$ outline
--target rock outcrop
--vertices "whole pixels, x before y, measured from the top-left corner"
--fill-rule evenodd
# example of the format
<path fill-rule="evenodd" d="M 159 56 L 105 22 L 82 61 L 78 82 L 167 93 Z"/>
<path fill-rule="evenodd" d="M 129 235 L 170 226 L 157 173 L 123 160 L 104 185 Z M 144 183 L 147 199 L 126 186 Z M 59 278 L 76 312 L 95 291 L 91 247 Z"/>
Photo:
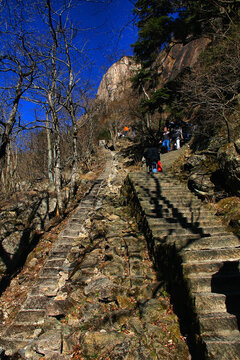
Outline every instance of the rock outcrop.
<path fill-rule="evenodd" d="M 130 78 L 131 79 L 138 67 L 136 63 L 132 57 L 124 56 L 117 62 L 112 65 L 105 74 L 99 86 L 97 93 L 97 99 L 104 101 L 113 101 L 122 97 L 126 91 L 126 89 L 130 88 L 131 84 Z"/>
<path fill-rule="evenodd" d="M 201 52 L 206 48 L 210 41 L 211 40 L 205 38 L 203 39 L 197 39 L 192 41 L 185 45 L 179 44 L 174 44 L 168 52 L 165 51 L 161 52 L 156 62 L 159 68 L 158 72 L 159 76 L 160 84 L 163 85 L 169 81 L 171 81 L 182 72 L 185 68 L 192 68 L 196 63 Z M 104 101 L 113 101 L 122 98 L 131 85 L 131 77 L 133 77 L 140 65 L 137 65 L 133 57 L 125 56 L 112 65 L 104 75 L 97 92 L 97 99 Z"/>
<path fill-rule="evenodd" d="M 224 174 L 225 178 L 225 182 L 227 190 L 234 195 L 240 196 L 240 138 L 233 142 L 232 142 L 219 149 L 217 156 L 221 169 Z"/>
<path fill-rule="evenodd" d="M 205 50 L 207 46 L 210 42 L 210 39 L 204 38 L 196 39 L 191 41 L 185 45 L 181 44 L 173 44 L 169 52 L 163 51 L 159 56 L 157 60 L 157 64 L 159 64 L 159 68 L 160 84 L 163 85 L 168 82 L 173 80 L 183 71 L 188 68 L 191 68 L 195 66 L 201 52 Z"/>

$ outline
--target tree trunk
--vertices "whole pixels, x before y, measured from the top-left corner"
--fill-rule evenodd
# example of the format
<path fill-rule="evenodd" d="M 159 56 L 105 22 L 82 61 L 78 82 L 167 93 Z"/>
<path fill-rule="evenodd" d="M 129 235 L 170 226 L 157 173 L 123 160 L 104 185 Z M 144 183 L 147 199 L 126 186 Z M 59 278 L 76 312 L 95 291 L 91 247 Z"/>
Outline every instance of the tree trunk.
<path fill-rule="evenodd" d="M 48 178 L 50 182 L 52 182 L 54 181 L 53 170 L 53 157 L 52 146 L 51 135 L 50 122 L 49 115 L 49 111 L 47 111 L 46 114 L 46 124 L 47 126 L 46 131 L 47 137 L 48 155 Z"/>

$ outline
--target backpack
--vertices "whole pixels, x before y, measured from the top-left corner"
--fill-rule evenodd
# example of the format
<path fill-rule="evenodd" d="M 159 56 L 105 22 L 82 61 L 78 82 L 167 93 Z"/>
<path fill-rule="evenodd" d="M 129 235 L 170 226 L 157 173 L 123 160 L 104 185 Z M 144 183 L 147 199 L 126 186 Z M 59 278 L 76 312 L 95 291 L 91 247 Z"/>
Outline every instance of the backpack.
<path fill-rule="evenodd" d="M 157 164 L 157 172 L 162 172 L 162 165 L 160 161 L 160 159 Z"/>

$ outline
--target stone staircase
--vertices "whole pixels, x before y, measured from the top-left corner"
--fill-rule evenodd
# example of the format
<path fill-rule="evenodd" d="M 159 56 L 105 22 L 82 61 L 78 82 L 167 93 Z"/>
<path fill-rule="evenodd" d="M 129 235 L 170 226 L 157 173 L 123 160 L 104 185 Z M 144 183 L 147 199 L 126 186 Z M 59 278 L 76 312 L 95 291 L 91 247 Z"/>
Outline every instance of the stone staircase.
<path fill-rule="evenodd" d="M 20 310 L 14 319 L 10 324 L 0 324 L 0 359 L 11 359 L 17 351 L 28 358 L 32 359 L 31 354 L 27 354 L 27 350 L 22 351 L 27 346 L 42 333 L 44 321 L 46 321 L 47 315 L 51 306 L 51 299 L 61 302 L 66 299 L 68 293 L 64 289 L 72 269 L 73 264 L 69 259 L 69 255 L 78 254 L 79 250 L 79 240 L 86 235 L 86 230 L 84 224 L 90 212 L 94 210 L 98 205 L 98 194 L 104 182 L 110 175 L 112 163 L 112 157 L 111 153 L 107 152 L 105 169 L 82 200 L 65 227 L 59 235 L 46 259 L 45 263 L 40 272 Z M 62 335 L 60 329 L 56 329 L 55 336 L 53 340 L 52 347 L 53 352 L 60 347 Z"/>
<path fill-rule="evenodd" d="M 131 206 L 146 237 L 151 255 L 159 272 L 167 281 L 175 308 L 182 322 L 182 329 L 187 335 L 193 358 L 198 359 L 236 360 L 240 358 L 240 336 L 239 332 L 240 300 L 240 276 L 239 271 L 240 249 L 240 242 L 239 237 L 226 230 L 216 216 L 195 196 L 182 184 L 164 173 L 150 174 L 142 172 L 137 172 L 129 175 L 125 182 L 125 186 L 123 192 Z"/>
<path fill-rule="evenodd" d="M 146 241 L 130 213 L 128 206 L 122 206 L 119 194 L 125 175 L 124 169 L 119 170 L 119 163 L 108 153 L 110 157 L 106 163 L 105 171 L 82 200 L 61 231 L 54 239 L 51 250 L 47 254 L 35 279 L 25 290 L 27 297 L 10 317 L 4 317 L 4 324 L 0 324 L 0 359 L 60 360 L 81 359 L 140 359 L 145 360 L 170 359 L 189 360 L 190 356 L 185 339 L 181 334 L 178 319 L 174 313 L 164 286 L 158 280 L 156 272 L 149 256 Z M 13 281 L 24 281 L 24 274 Z M 8 295 L 4 294 L 4 299 L 8 301 Z"/>

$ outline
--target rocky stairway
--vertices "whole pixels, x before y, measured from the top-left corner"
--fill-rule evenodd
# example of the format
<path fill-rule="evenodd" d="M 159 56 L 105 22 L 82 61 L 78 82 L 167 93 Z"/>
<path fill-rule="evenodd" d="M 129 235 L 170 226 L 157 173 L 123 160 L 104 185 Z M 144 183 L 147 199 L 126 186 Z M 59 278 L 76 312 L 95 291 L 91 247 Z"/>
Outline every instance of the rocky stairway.
<path fill-rule="evenodd" d="M 33 283 L 26 292 L 26 299 L 22 301 L 18 309 L 11 312 L 11 316 L 6 317 L 0 329 L 0 359 L 60 360 L 95 359 L 101 360 L 118 359 L 167 360 L 171 359 L 190 360 L 189 350 L 184 338 L 181 334 L 177 316 L 173 311 L 164 284 L 158 281 L 157 275 L 149 256 L 146 241 L 130 213 L 130 209 L 121 204 L 119 193 L 125 174 L 117 161 L 108 159 L 105 171 L 69 218 L 65 226 L 57 236 Z M 24 273 L 16 277 L 13 282 L 24 282 Z M 7 302 L 12 283 L 2 297 Z M 20 293 L 17 289 L 16 296 Z"/>
<path fill-rule="evenodd" d="M 169 289 L 176 308 L 183 322 L 183 326 L 188 334 L 189 340 L 193 345 L 192 352 L 193 359 L 200 359 L 235 360 L 240 359 L 240 343 L 239 324 L 240 310 L 239 306 L 240 296 L 240 276 L 239 272 L 240 246 L 239 238 L 224 228 L 222 224 L 208 208 L 182 184 L 169 175 L 161 173 L 155 174 L 148 174 L 144 172 L 136 172 L 129 175 L 125 182 L 124 194 L 128 199 L 146 237 L 148 241 L 148 245 L 156 266 L 169 285 Z"/>
<path fill-rule="evenodd" d="M 69 219 L 67 224 L 59 235 L 52 248 L 37 278 L 29 292 L 27 297 L 13 321 L 9 324 L 2 324 L 0 328 L 0 359 L 11 359 L 11 356 L 20 350 L 25 354 L 23 350 L 28 345 L 43 332 L 42 327 L 47 316 L 47 310 L 51 304 L 51 299 L 62 300 L 68 295 L 61 290 L 66 284 L 70 273 L 72 270 L 73 263 L 68 259 L 70 254 L 79 252 L 79 238 L 84 237 L 86 233 L 84 223 L 91 212 L 96 208 L 98 199 L 98 193 L 111 172 L 112 162 L 112 156 L 107 151 L 106 156 L 106 164 L 102 173 L 82 200 L 74 213 Z M 60 332 L 56 330 L 58 336 L 55 337 L 54 341 L 59 342 Z M 26 357 L 31 359 L 31 356 Z"/>

